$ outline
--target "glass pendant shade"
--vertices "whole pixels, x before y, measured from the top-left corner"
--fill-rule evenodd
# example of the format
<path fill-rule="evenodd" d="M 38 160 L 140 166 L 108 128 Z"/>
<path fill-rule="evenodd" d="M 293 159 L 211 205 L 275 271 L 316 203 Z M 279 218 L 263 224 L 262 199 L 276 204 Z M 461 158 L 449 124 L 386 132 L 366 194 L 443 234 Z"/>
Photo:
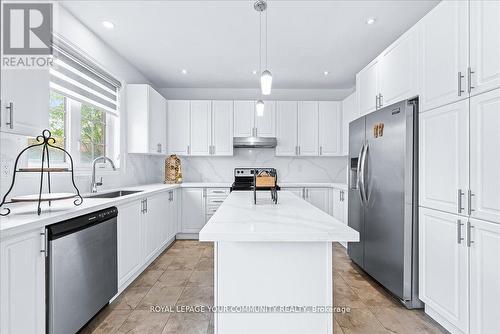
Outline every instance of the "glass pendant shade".
<path fill-rule="evenodd" d="M 269 95 L 271 94 L 272 80 L 272 75 L 270 71 L 268 70 L 266 70 L 262 72 L 260 80 L 261 80 L 261 91 L 263 95 Z"/>
<path fill-rule="evenodd" d="M 262 100 L 258 100 L 256 104 L 256 114 L 258 117 L 262 117 L 264 114 L 264 102 Z"/>

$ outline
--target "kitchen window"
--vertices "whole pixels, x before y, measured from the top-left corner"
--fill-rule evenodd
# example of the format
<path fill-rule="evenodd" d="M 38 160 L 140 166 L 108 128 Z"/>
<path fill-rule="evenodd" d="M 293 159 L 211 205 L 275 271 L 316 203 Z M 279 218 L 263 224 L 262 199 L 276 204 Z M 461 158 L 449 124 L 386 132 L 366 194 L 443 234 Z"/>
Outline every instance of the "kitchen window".
<path fill-rule="evenodd" d="M 101 156 L 106 156 L 112 159 L 117 167 L 119 166 L 120 139 L 119 132 L 120 117 L 119 112 L 119 95 L 121 86 L 120 82 L 105 71 L 73 46 L 59 37 L 54 35 L 54 50 L 55 58 L 54 65 L 50 70 L 50 82 L 49 129 L 56 140 L 56 145 L 67 150 L 71 155 L 76 169 L 88 169 L 95 158 Z M 69 164 L 68 157 L 56 150 L 51 150 L 51 166 L 60 166 Z M 30 164 L 39 163 L 41 150 L 33 151 L 29 157 Z M 37 139 L 30 139 L 30 143 L 34 143 Z"/>

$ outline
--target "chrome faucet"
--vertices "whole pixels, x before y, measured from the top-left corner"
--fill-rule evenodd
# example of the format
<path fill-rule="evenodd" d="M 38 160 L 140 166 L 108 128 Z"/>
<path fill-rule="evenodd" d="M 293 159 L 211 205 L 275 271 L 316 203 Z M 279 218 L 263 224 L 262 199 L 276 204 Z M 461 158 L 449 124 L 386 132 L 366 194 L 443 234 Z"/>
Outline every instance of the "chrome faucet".
<path fill-rule="evenodd" d="M 96 182 L 95 178 L 96 170 L 96 165 L 99 161 L 103 160 L 104 162 L 109 161 L 113 170 L 116 170 L 114 163 L 111 159 L 105 156 L 102 156 L 95 158 L 92 163 L 92 175 L 91 190 L 92 194 L 97 192 L 97 188 L 98 186 L 102 186 L 103 182 L 102 181 L 102 176 L 99 182 Z"/>

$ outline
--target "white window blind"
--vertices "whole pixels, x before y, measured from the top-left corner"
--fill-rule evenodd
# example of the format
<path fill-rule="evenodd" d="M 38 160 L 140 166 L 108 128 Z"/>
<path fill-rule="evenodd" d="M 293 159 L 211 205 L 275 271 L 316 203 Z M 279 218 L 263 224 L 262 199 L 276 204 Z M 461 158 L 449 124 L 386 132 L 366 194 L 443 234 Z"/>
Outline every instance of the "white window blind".
<path fill-rule="evenodd" d="M 120 81 L 116 79 L 104 70 L 98 66 L 91 60 L 83 55 L 83 53 L 59 36 L 53 36 L 54 43 L 53 47 L 54 53 L 54 64 L 50 71 L 50 87 L 54 90 L 62 94 L 75 100 L 93 105 L 102 110 L 116 115 L 118 112 L 118 105 L 119 91 L 121 87 Z"/>

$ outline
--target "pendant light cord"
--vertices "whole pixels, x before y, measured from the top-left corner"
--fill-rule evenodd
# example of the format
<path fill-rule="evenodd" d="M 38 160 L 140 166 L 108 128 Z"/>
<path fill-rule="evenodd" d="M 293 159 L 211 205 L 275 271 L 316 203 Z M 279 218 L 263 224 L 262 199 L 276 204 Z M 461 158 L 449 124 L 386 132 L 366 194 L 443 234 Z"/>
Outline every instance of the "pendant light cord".
<path fill-rule="evenodd" d="M 265 63 L 266 71 L 268 68 L 268 19 L 267 21 L 268 13 L 268 7 L 265 13 Z"/>
<path fill-rule="evenodd" d="M 263 74 L 262 73 L 261 65 L 262 61 L 262 12 L 260 12 L 259 15 L 259 75 Z"/>

